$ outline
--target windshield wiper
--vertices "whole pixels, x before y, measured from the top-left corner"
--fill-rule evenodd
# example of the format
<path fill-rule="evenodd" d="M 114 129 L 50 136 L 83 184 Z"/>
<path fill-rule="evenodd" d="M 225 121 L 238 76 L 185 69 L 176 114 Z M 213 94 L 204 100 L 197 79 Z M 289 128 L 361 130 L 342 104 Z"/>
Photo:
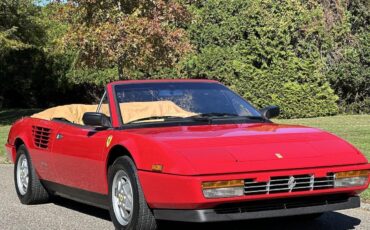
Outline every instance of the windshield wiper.
<path fill-rule="evenodd" d="M 204 114 L 199 114 L 192 116 L 188 117 L 172 116 L 154 116 L 137 119 L 126 123 L 126 124 L 138 122 L 142 121 L 153 120 L 157 120 L 161 119 L 168 120 L 174 120 L 178 119 L 185 120 L 189 120 L 189 119 L 198 121 L 199 120 L 209 120 L 210 118 L 219 117 L 235 117 L 239 116 L 237 114 L 225 113 L 202 113 Z"/>
<path fill-rule="evenodd" d="M 126 123 L 126 124 L 138 122 L 143 121 L 151 120 L 155 120 L 164 119 L 164 120 L 169 119 L 184 119 L 184 117 L 174 116 L 152 116 L 150 117 L 146 117 L 134 120 Z"/>
<path fill-rule="evenodd" d="M 203 113 L 205 114 L 200 114 L 193 116 L 189 117 L 191 118 L 200 119 L 212 120 L 215 119 L 219 120 L 220 119 L 233 119 L 231 120 L 238 119 L 245 119 L 256 120 L 260 120 L 265 122 L 266 120 L 264 117 L 260 116 L 255 116 L 249 115 L 245 116 L 241 116 L 237 114 L 227 113 Z"/>
<path fill-rule="evenodd" d="M 221 117 L 239 117 L 239 115 L 238 114 L 228 113 L 221 113 L 214 112 L 210 113 L 204 113 L 195 115 L 190 117 L 191 118 L 195 118 L 199 117 L 204 118 Z"/>
<path fill-rule="evenodd" d="M 126 123 L 127 124 L 136 123 L 136 122 L 152 120 L 159 120 L 161 119 L 165 121 L 175 121 L 181 119 L 179 120 L 186 121 L 202 121 L 209 122 L 213 120 L 214 119 L 249 119 L 266 121 L 266 119 L 260 116 L 239 116 L 238 114 L 228 113 L 218 113 L 212 112 L 214 113 L 203 113 L 188 117 L 172 116 L 154 116 L 137 119 Z"/>

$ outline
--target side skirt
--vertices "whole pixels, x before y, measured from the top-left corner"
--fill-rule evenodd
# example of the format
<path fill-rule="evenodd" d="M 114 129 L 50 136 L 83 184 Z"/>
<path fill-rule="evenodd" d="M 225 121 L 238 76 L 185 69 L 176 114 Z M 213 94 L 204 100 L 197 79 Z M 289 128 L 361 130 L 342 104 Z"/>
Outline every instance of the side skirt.
<path fill-rule="evenodd" d="M 86 204 L 105 209 L 109 210 L 109 206 L 108 195 L 101 194 L 88 191 L 71 187 L 60 184 L 54 182 L 43 180 L 42 179 L 42 184 L 50 191 L 56 195 L 69 199 Z"/>

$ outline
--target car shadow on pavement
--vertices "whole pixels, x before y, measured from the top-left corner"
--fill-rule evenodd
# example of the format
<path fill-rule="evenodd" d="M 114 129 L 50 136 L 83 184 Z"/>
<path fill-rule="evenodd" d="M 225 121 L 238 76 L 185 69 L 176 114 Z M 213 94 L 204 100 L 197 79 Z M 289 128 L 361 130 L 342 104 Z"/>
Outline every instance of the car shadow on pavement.
<path fill-rule="evenodd" d="M 163 222 L 160 229 L 174 229 L 178 230 L 182 229 L 201 230 L 207 229 L 218 230 L 246 230 L 253 229 L 251 230 L 261 229 L 272 230 L 270 229 L 279 230 L 321 230 L 346 230 L 355 229 L 355 227 L 361 223 L 361 220 L 356 218 L 339 213 L 335 212 L 330 212 L 325 214 L 319 218 L 312 220 L 305 220 L 299 217 L 280 218 L 276 218 L 256 220 L 245 221 L 229 222 L 211 223 L 203 224 L 196 224 L 167 222 Z"/>
<path fill-rule="evenodd" d="M 110 216 L 108 211 L 103 209 L 88 205 L 64 198 L 60 197 L 54 197 L 52 201 L 55 205 L 61 206 L 69 209 L 101 219 L 111 221 Z"/>
<path fill-rule="evenodd" d="M 338 212 L 329 212 L 324 214 L 319 218 L 312 220 L 308 220 L 298 217 L 276 218 L 244 221 L 224 222 L 200 224 L 187 223 L 163 221 L 159 222 L 159 229 L 164 230 L 166 229 L 171 230 L 175 229 L 179 230 L 183 229 L 200 230 L 210 229 L 215 230 L 247 230 L 251 229 L 256 230 L 256 229 L 293 230 L 297 229 L 302 230 L 345 230 L 355 229 L 355 227 L 361 223 L 361 220 Z M 108 211 L 103 209 L 84 204 L 60 197 L 56 197 L 53 201 L 54 204 L 85 214 L 105 220 L 110 221 L 110 216 Z"/>

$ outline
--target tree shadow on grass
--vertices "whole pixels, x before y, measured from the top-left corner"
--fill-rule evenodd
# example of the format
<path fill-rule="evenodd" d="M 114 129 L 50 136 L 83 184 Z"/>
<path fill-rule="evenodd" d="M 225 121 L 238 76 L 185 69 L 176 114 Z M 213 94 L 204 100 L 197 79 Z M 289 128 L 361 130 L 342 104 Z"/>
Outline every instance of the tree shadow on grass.
<path fill-rule="evenodd" d="M 171 230 L 175 229 L 180 230 L 184 229 L 201 230 L 209 229 L 216 230 L 234 230 L 261 229 L 272 230 L 270 229 L 279 230 L 294 230 L 298 229 L 303 230 L 347 230 L 354 229 L 361 223 L 360 219 L 336 212 L 329 212 L 324 214 L 319 218 L 311 220 L 298 217 L 277 218 L 243 221 L 210 223 L 200 224 L 176 222 L 164 221 L 159 221 L 159 230 Z M 109 211 L 102 209 L 83 204 L 63 198 L 57 197 L 53 202 L 57 205 L 104 220 L 110 221 Z M 113 222 L 112 227 L 113 229 Z"/>
<path fill-rule="evenodd" d="M 16 120 L 21 118 L 23 117 L 30 116 L 35 113 L 42 111 L 42 109 L 11 109 L 7 110 L 0 110 L 0 125 L 9 125 L 13 124 Z"/>

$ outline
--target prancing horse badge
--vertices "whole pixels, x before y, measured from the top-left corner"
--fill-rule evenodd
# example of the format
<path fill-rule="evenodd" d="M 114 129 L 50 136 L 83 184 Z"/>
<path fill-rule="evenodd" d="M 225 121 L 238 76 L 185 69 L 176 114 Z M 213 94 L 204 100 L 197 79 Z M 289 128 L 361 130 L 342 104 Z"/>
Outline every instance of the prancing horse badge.
<path fill-rule="evenodd" d="M 106 147 L 110 147 L 109 146 L 112 140 L 113 136 L 111 135 L 107 138 L 106 143 Z"/>

